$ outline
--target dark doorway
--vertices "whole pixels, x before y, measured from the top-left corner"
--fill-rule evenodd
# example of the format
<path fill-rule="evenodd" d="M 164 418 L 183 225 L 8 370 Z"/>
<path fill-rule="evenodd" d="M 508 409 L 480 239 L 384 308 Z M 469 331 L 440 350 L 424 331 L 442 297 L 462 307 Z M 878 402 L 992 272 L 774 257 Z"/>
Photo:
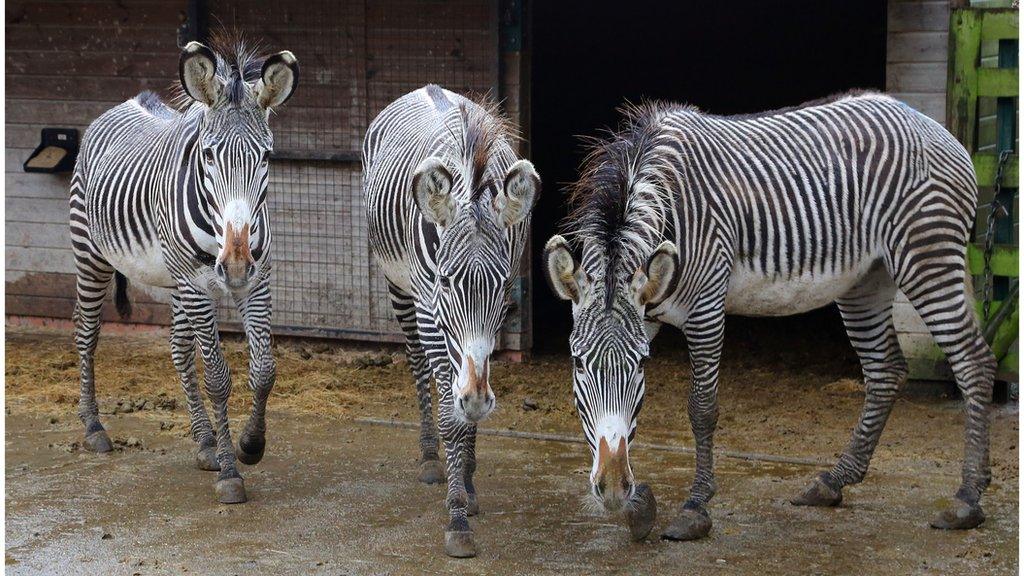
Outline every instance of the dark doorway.
<path fill-rule="evenodd" d="M 531 148 L 533 160 L 545 183 L 545 190 L 534 213 L 534 346 L 537 351 L 565 351 L 570 323 L 569 306 L 552 296 L 541 269 L 541 249 L 565 215 L 563 186 L 574 179 L 583 153 L 576 135 L 592 135 L 617 123 L 616 107 L 628 100 L 659 99 L 693 103 L 705 111 L 723 114 L 754 112 L 796 104 L 852 88 L 883 89 L 885 80 L 886 0 L 855 2 L 823 2 L 816 0 L 706 2 L 639 0 L 628 1 L 560 0 L 532 2 Z M 762 320 L 730 319 L 727 329 L 731 339 L 753 340 L 764 334 L 799 334 L 848 346 L 835 307 L 795 318 Z"/>

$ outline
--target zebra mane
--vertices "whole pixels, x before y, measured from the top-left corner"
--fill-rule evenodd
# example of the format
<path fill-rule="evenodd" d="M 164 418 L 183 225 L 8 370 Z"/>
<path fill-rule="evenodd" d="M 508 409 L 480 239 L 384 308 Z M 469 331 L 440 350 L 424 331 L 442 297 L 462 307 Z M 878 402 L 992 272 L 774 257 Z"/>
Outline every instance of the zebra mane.
<path fill-rule="evenodd" d="M 210 35 L 208 46 L 215 54 L 217 62 L 216 76 L 224 82 L 226 94 L 231 105 L 240 105 L 245 98 L 248 84 L 259 80 L 265 58 L 259 54 L 263 47 L 258 43 L 248 43 L 240 31 L 223 28 L 219 28 Z M 176 108 L 181 109 L 187 108 L 193 101 L 179 81 L 174 81 L 171 87 L 171 101 Z"/>
<path fill-rule="evenodd" d="M 667 210 L 671 202 L 666 186 L 662 185 L 661 162 L 656 154 L 661 118 L 670 110 L 691 108 L 657 102 L 649 102 L 638 105 L 628 104 L 618 110 L 625 117 L 617 131 L 610 131 L 603 137 L 584 137 L 583 141 L 590 149 L 582 164 L 580 179 L 569 187 L 569 215 L 563 223 L 565 234 L 575 242 L 598 248 L 604 261 L 605 307 L 611 308 L 616 280 L 631 274 L 642 265 L 662 240 L 662 228 Z"/>
<path fill-rule="evenodd" d="M 487 97 L 472 100 L 475 105 L 468 105 L 464 102 L 459 104 L 458 112 L 461 124 L 461 134 L 451 134 L 453 140 L 458 146 L 457 152 L 467 169 L 466 176 L 471 192 L 470 200 L 475 204 L 489 187 L 484 179 L 487 173 L 488 162 L 497 145 L 502 142 L 510 143 L 518 139 L 518 133 L 506 116 L 501 111 L 499 105 Z"/>

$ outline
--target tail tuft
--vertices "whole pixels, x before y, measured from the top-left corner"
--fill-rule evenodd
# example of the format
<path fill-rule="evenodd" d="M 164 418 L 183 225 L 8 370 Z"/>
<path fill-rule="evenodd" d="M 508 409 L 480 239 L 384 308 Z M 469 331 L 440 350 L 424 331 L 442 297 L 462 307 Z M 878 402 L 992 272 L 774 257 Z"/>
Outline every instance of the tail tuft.
<path fill-rule="evenodd" d="M 119 272 L 115 272 L 115 305 L 118 313 L 122 319 L 127 319 L 131 317 L 132 313 L 132 306 L 127 294 L 128 281 L 126 277 Z"/>

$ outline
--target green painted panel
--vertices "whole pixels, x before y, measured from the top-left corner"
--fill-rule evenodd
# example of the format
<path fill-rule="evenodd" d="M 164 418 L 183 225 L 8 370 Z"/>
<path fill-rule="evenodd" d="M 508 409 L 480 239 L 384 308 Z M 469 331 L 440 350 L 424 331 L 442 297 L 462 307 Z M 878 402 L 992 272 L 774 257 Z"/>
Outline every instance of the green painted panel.
<path fill-rule="evenodd" d="M 983 17 L 981 35 L 981 40 L 995 40 L 1013 38 L 1019 38 L 1019 12 L 1015 9 L 1010 10 L 992 10 L 983 12 Z"/>
<path fill-rule="evenodd" d="M 977 71 L 977 95 L 981 97 L 1010 97 L 1017 96 L 1019 91 L 1018 80 L 1018 69 L 1014 68 L 979 68 Z"/>
<path fill-rule="evenodd" d="M 993 250 L 991 264 L 993 275 L 998 276 L 1019 278 L 1019 247 L 1012 245 L 996 245 Z M 972 243 L 968 245 L 968 267 L 972 275 L 978 276 L 984 273 L 984 246 Z"/>
<path fill-rule="evenodd" d="M 972 158 L 976 173 L 979 187 L 990 187 L 994 185 L 995 176 L 998 165 L 998 155 L 993 153 L 975 153 Z M 1002 186 L 1005 188 L 1017 188 L 1019 176 L 1019 159 L 1018 155 L 1012 155 L 1007 161 L 1004 169 Z"/>

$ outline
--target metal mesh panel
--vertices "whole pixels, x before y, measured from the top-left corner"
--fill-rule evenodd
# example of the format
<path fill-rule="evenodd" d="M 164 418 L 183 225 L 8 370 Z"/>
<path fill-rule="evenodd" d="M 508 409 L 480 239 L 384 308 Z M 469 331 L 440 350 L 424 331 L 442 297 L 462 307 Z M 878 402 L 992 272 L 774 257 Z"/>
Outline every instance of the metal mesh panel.
<path fill-rule="evenodd" d="M 456 91 L 479 94 L 496 91 L 498 76 L 497 3 L 485 1 L 322 1 L 302 2 L 219 0 L 209 2 L 210 21 L 245 32 L 246 37 L 263 44 L 267 52 L 289 49 L 300 59 L 300 82 L 294 96 L 270 122 L 275 136 L 275 158 L 271 170 L 270 208 L 274 242 L 274 332 L 376 340 L 401 340 L 400 333 L 392 315 L 384 278 L 371 256 L 361 188 L 360 143 L 369 121 L 393 99 L 431 82 Z M 238 316 L 225 307 L 227 326 Z"/>

